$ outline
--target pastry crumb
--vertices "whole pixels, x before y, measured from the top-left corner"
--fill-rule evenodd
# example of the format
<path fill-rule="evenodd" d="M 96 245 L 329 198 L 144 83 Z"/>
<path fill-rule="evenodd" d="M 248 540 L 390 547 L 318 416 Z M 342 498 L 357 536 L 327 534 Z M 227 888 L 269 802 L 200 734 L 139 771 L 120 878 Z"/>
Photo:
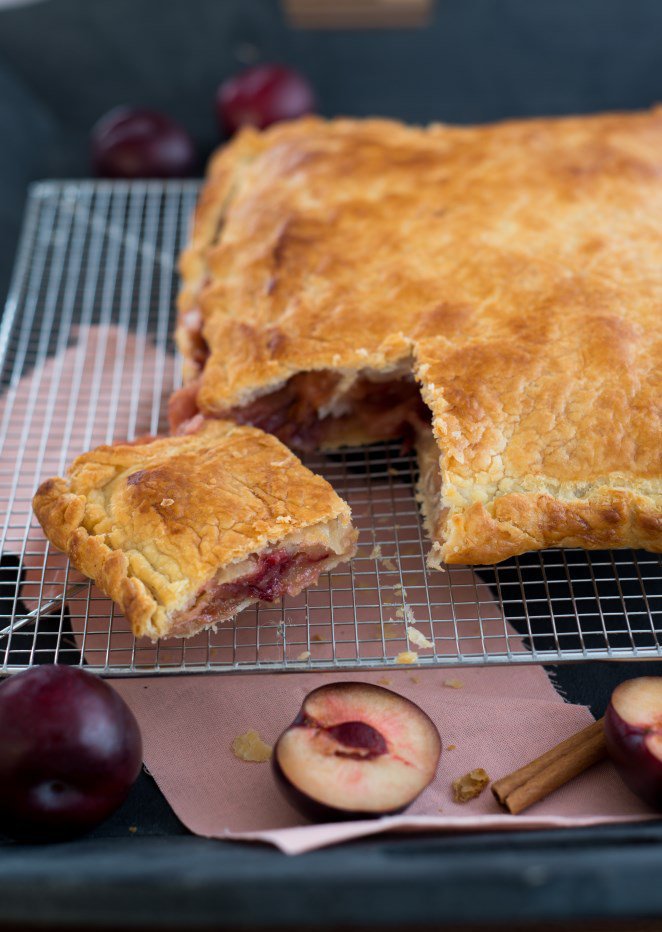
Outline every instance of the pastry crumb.
<path fill-rule="evenodd" d="M 382 558 L 381 545 L 376 543 L 373 547 L 369 555 L 369 559 L 378 560 Z"/>
<path fill-rule="evenodd" d="M 240 760 L 251 762 L 266 762 L 271 758 L 272 752 L 272 747 L 265 743 L 256 731 L 252 729 L 244 734 L 239 735 L 235 737 L 232 743 L 232 750 L 235 756 Z"/>
<path fill-rule="evenodd" d="M 323 637 L 319 634 L 313 634 L 311 639 L 315 642 L 321 642 L 323 641 Z"/>
<path fill-rule="evenodd" d="M 399 619 L 404 617 L 404 609 L 400 606 L 396 611 L 396 615 Z"/>
<path fill-rule="evenodd" d="M 391 572 L 397 572 L 397 567 L 394 561 L 390 557 L 385 559 L 381 560 L 382 566 L 387 570 Z"/>
<path fill-rule="evenodd" d="M 405 651 L 398 654 L 395 659 L 396 663 L 401 664 L 410 664 L 414 663 L 418 660 L 418 656 L 417 652 L 413 651 Z"/>
<path fill-rule="evenodd" d="M 307 650 L 302 652 L 296 657 L 296 661 L 305 661 L 309 660 L 311 656 L 311 652 Z"/>
<path fill-rule="evenodd" d="M 456 678 L 452 678 L 444 680 L 443 685 L 449 688 L 458 689 L 463 688 L 464 685 L 462 681 Z"/>
<path fill-rule="evenodd" d="M 389 466 L 387 470 L 387 474 L 390 476 L 398 476 L 398 473 L 399 474 L 397 470 L 391 466 Z"/>
<path fill-rule="evenodd" d="M 130 827 L 129 825 L 128 831 L 133 834 L 135 834 L 137 831 L 137 826 L 133 825 L 131 825 Z"/>
<path fill-rule="evenodd" d="M 416 676 L 417 675 L 413 675 L 409 677 L 412 684 L 419 684 L 420 682 L 420 677 Z"/>
<path fill-rule="evenodd" d="M 391 680 L 387 677 L 382 677 L 377 680 L 377 684 L 384 686 L 390 686 L 391 684 Z"/>
<path fill-rule="evenodd" d="M 452 784 L 454 801 L 461 803 L 467 802 L 479 796 L 486 788 L 490 784 L 490 779 L 484 768 L 476 768 L 463 776 L 455 780 Z"/>
<path fill-rule="evenodd" d="M 456 745 L 454 744 L 449 744 L 446 748 L 447 751 L 451 751 L 456 749 Z"/>
<path fill-rule="evenodd" d="M 170 498 L 164 498 L 160 503 L 162 507 L 168 507 L 174 504 L 174 499 Z"/>
<path fill-rule="evenodd" d="M 424 649 L 433 649 L 434 645 L 423 633 L 414 627 L 408 626 L 406 630 L 409 640 L 418 647 Z"/>

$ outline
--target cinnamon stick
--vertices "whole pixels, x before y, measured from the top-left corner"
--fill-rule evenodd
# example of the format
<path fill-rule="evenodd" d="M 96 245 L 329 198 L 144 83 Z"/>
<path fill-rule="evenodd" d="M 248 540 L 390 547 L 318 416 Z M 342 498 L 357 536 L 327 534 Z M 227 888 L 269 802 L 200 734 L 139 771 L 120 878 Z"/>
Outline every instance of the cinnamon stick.
<path fill-rule="evenodd" d="M 539 801 L 594 764 L 605 758 L 607 754 L 603 730 L 603 719 L 600 719 L 518 770 L 493 783 L 491 789 L 497 800 L 512 814 L 517 814 Z"/>

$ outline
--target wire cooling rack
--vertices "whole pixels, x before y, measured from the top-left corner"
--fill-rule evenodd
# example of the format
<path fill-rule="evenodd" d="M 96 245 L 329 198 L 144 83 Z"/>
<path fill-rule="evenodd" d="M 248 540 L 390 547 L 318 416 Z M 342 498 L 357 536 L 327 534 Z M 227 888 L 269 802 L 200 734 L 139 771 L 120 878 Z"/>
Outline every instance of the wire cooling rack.
<path fill-rule="evenodd" d="M 404 662 L 419 667 L 662 657 L 662 569 L 659 557 L 642 551 L 551 551 L 535 553 L 476 571 L 463 566 L 428 572 L 425 567 L 426 544 L 414 496 L 416 462 L 396 445 L 380 445 L 307 460 L 350 502 L 360 533 L 360 550 L 350 566 L 340 567 L 298 598 L 244 611 L 237 619 L 187 641 L 137 642 L 112 604 L 47 544 L 29 508 L 33 492 L 43 478 L 62 473 L 73 456 L 93 445 L 165 429 L 165 400 L 181 379 L 171 340 L 177 255 L 184 242 L 199 186 L 194 182 L 161 183 L 45 182 L 32 187 L 11 290 L 0 330 L 0 524 L 0 673 L 14 672 L 39 662 L 83 663 L 103 675 L 216 671 L 351 670 L 391 667 Z"/>

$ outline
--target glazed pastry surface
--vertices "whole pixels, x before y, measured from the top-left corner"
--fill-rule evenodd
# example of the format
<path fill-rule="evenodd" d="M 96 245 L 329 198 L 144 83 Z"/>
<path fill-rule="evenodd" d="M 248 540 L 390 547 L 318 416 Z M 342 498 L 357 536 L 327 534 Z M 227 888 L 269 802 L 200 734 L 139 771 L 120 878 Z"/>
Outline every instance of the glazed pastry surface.
<path fill-rule="evenodd" d="M 427 405 L 438 450 L 439 481 L 426 511 L 433 544 L 430 562 L 491 563 L 528 550 L 557 547 L 662 549 L 662 498 L 660 436 L 662 293 L 662 109 L 649 112 L 506 122 L 492 126 L 411 128 L 386 120 L 303 120 L 261 132 L 246 130 L 212 159 L 190 246 L 183 255 L 178 338 L 198 411 L 219 417 L 280 389 L 300 373 L 335 373 L 347 382 L 365 372 L 413 371 Z M 363 438 L 354 423 L 347 433 L 355 443 Z"/>
<path fill-rule="evenodd" d="M 320 569 L 328 569 L 353 555 L 356 540 L 349 509 L 324 479 L 313 474 L 278 440 L 254 428 L 219 420 L 208 420 L 193 434 L 97 448 L 77 458 L 66 475 L 43 482 L 34 498 L 34 510 L 49 540 L 116 602 L 131 623 L 135 634 L 154 638 L 193 633 L 210 623 L 207 617 L 196 623 L 195 598 L 209 584 L 233 586 L 255 573 L 261 553 L 312 554 Z M 249 596 L 238 604 L 240 608 L 258 600 Z"/>

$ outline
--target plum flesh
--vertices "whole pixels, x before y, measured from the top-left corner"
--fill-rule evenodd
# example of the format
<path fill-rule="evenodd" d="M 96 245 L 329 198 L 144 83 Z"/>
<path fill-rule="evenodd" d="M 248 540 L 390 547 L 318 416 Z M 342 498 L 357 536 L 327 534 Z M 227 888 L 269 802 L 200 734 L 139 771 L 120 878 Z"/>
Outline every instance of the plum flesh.
<path fill-rule="evenodd" d="M 388 689 L 363 683 L 343 682 L 317 688 L 307 696 L 297 717 L 276 743 L 272 760 L 275 773 L 287 798 L 304 815 L 316 821 L 368 818 L 401 812 L 415 800 L 434 777 L 441 752 L 441 741 L 434 723 L 417 705 Z"/>
<path fill-rule="evenodd" d="M 14 836 L 36 839 L 78 834 L 105 819 L 122 803 L 140 771 L 142 760 L 142 740 L 136 720 L 123 699 L 102 680 L 80 669 L 61 665 L 43 665 L 7 679 L 0 688 L 0 826 Z"/>
<path fill-rule="evenodd" d="M 654 808 L 662 811 L 662 677 L 642 677 L 622 682 L 614 691 L 605 716 L 604 728 L 606 744 L 609 754 L 624 782 L 639 797 Z"/>

